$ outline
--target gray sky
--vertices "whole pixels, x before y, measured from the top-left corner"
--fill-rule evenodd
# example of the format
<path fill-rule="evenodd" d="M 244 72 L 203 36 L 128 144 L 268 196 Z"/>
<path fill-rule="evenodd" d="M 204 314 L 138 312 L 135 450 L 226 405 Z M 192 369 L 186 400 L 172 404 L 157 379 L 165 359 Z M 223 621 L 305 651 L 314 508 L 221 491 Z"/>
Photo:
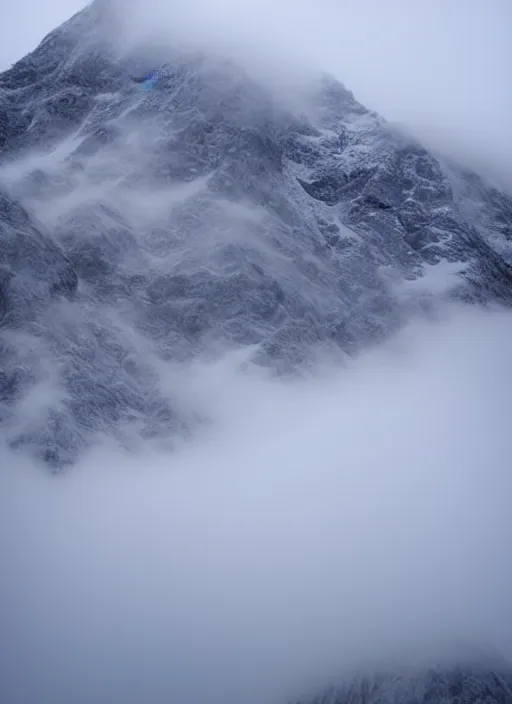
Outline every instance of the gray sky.
<path fill-rule="evenodd" d="M 46 34 L 81 8 L 87 4 L 85 0 L 48 0 L 44 3 L 37 0 L 17 0 L 12 3 L 4 2 L 0 3 L 0 70 L 5 69 L 34 48 Z"/>
<path fill-rule="evenodd" d="M 176 34 L 205 42 L 258 51 L 277 67 L 281 64 L 311 63 L 335 72 L 360 101 L 392 121 L 404 122 L 438 146 L 477 165 L 482 162 L 506 175 L 512 169 L 512 79 L 510 73 L 512 62 L 512 3 L 508 0 L 347 0 L 319 0 L 315 3 L 303 0 L 216 0 L 190 0 L 185 4 L 172 0 L 118 0 L 121 14 L 136 30 L 168 35 L 171 42 Z M 42 5 L 38 0 L 19 0 L 14 4 L 3 3 L 0 12 L 0 66 L 5 67 L 34 47 L 45 33 L 72 14 L 84 4 L 83 0 L 49 0 Z"/>

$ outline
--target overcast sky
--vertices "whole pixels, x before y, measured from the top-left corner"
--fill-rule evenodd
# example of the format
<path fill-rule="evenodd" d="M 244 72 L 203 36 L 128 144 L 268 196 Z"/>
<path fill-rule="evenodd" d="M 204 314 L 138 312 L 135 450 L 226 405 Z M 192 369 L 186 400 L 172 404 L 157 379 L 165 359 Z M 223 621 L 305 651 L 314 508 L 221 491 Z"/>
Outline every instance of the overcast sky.
<path fill-rule="evenodd" d="M 0 70 L 7 68 L 17 60 L 33 49 L 49 31 L 87 4 L 86 0 L 46 0 L 42 2 L 35 0 L 16 0 L 16 2 L 0 2 Z"/>
<path fill-rule="evenodd" d="M 202 38 L 227 40 L 257 46 L 269 56 L 297 57 L 334 71 L 363 103 L 393 121 L 404 122 L 443 148 L 493 164 L 503 173 L 510 172 L 512 160 L 512 78 L 510 71 L 512 60 L 512 2 L 508 0 L 321 0 L 314 2 L 302 0 L 189 0 L 186 4 L 173 0 L 124 0 L 120 5 L 124 16 L 137 18 L 136 25 L 145 24 L 160 31 L 167 26 L 170 30 L 196 34 Z M 46 33 L 86 3 L 80 0 L 18 0 L 14 3 L 3 3 L 0 12 L 0 67 L 5 67 L 33 48 Z"/>

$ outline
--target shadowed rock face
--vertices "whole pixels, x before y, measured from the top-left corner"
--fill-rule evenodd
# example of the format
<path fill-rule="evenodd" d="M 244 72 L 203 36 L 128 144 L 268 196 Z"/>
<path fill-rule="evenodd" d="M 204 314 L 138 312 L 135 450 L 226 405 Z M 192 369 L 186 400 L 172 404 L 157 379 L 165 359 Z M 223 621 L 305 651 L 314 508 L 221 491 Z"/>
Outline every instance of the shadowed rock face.
<path fill-rule="evenodd" d="M 1 416 L 9 445 L 33 452 L 56 469 L 70 465 L 96 432 L 162 437 L 193 426 L 159 391 L 158 365 L 163 361 L 182 361 L 208 350 L 255 344 L 253 361 L 289 372 L 308 359 L 318 345 L 351 353 L 390 334 L 414 312 L 434 310 L 438 301 L 451 298 L 482 304 L 512 301 L 512 200 L 471 174 L 439 162 L 420 145 L 389 129 L 386 122 L 360 105 L 342 85 L 329 78 L 321 78 L 310 90 L 308 118 L 295 114 L 233 65 L 198 55 L 178 55 L 164 63 L 149 49 L 120 57 L 108 43 L 109 20 L 95 3 L 50 34 L 35 51 L 0 76 L 0 222 Z M 50 381 L 58 396 L 48 399 L 47 421 L 27 424 L 18 415 L 18 401 Z M 157 67 L 162 70 L 153 91 L 143 92 L 133 78 Z"/>
<path fill-rule="evenodd" d="M 2 322 L 6 326 L 26 323 L 29 318 L 35 318 L 42 308 L 60 296 L 71 298 L 76 290 L 78 283 L 78 277 L 71 263 L 47 233 L 41 231 L 19 204 L 0 191 L 0 265 L 3 315 Z"/>

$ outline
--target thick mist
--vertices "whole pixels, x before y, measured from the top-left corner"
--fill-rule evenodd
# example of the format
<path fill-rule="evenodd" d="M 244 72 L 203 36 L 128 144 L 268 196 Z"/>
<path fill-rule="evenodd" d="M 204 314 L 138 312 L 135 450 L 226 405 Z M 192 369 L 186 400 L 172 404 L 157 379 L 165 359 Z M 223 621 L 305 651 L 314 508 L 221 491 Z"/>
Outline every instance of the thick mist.
<path fill-rule="evenodd" d="M 512 654 L 509 625 L 512 621 L 509 499 L 511 494 L 509 409 L 512 390 L 509 355 L 512 338 L 511 313 L 453 309 L 436 322 L 411 324 L 399 336 L 336 369 L 323 361 L 306 379 L 278 380 L 229 356 L 214 364 L 197 362 L 180 369 L 181 390 L 188 403 L 210 420 L 199 434 L 170 453 L 148 444 L 133 454 L 101 445 L 66 476 L 54 477 L 3 450 L 0 477 L 0 551 L 3 575 L 0 585 L 2 702 L 53 702 L 271 702 L 354 667 L 382 664 L 397 666 L 444 657 L 456 659 L 472 647 Z M 175 387 L 176 366 L 168 367 L 168 384 Z"/>
<path fill-rule="evenodd" d="M 509 38 L 512 25 L 512 6 L 505 0 L 471 0 L 463 4 L 449 0 L 387 0 L 322 0 L 316 3 L 285 0 L 222 0 L 212 3 L 207 0 L 191 0 L 185 4 L 166 0 L 133 0 L 129 6 L 119 0 L 110 0 L 117 9 L 115 25 L 116 40 L 122 35 L 129 44 L 145 41 L 216 51 L 231 56 L 268 81 L 274 81 L 282 92 L 299 83 L 311 69 L 330 71 L 351 90 L 359 101 L 391 121 L 406 126 L 433 148 L 497 179 L 501 184 L 512 188 L 512 140 L 509 127 L 512 121 L 512 92 L 508 66 L 512 65 L 512 50 Z"/>

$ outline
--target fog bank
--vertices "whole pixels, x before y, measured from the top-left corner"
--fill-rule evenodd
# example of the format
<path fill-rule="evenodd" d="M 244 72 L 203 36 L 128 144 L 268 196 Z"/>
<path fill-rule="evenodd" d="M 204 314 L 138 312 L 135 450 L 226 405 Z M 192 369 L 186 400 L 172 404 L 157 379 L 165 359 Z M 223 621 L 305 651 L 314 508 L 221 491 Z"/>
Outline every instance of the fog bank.
<path fill-rule="evenodd" d="M 4 575 L 0 585 L 1 673 L 6 702 L 198 702 L 273 701 L 311 681 L 322 681 L 346 667 L 386 661 L 398 664 L 444 653 L 455 658 L 467 647 L 495 648 L 512 655 L 509 626 L 512 620 L 509 497 L 511 492 L 509 406 L 512 389 L 508 351 L 512 342 L 510 313 L 455 312 L 437 324 L 415 323 L 390 342 L 335 370 L 324 364 L 303 381 L 279 381 L 254 370 L 242 372 L 229 357 L 215 365 L 195 364 L 181 373 L 188 402 L 211 420 L 197 436 L 170 453 L 146 444 L 133 456 L 111 447 L 99 447 L 67 476 L 52 477 L 3 450 L 0 465 L 0 553 Z"/>

